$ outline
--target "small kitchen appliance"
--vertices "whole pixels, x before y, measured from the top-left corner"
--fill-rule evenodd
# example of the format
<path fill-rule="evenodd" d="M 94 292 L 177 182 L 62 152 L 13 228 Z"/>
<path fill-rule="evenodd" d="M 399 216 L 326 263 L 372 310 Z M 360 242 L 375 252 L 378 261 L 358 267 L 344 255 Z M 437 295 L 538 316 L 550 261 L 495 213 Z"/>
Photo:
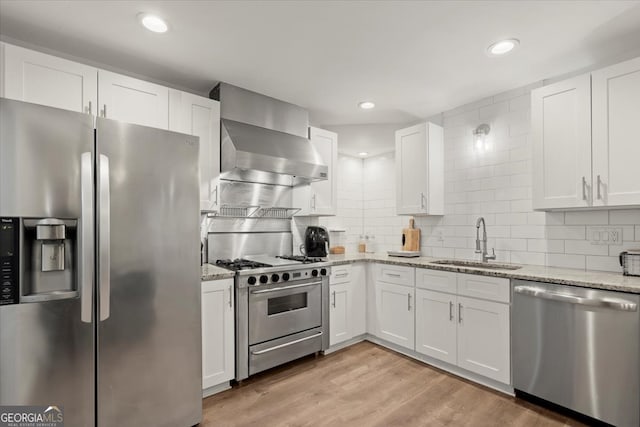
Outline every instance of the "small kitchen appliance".
<path fill-rule="evenodd" d="M 304 254 L 308 257 L 327 257 L 329 245 L 330 243 L 329 234 L 326 228 L 317 226 L 308 226 L 305 232 Z"/>
<path fill-rule="evenodd" d="M 619 262 L 623 269 L 623 274 L 630 276 L 640 276 L 640 249 L 629 249 L 631 250 L 624 251 L 619 254 Z"/>

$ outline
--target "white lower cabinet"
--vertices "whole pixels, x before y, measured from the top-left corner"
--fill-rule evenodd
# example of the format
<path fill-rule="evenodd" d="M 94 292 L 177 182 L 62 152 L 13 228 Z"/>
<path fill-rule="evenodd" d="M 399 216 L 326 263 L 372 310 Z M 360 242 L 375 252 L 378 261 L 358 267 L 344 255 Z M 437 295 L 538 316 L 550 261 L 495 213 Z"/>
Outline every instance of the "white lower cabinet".
<path fill-rule="evenodd" d="M 457 361 L 457 321 L 455 313 L 455 309 L 457 302 L 457 296 L 448 294 L 420 289 L 416 289 L 416 345 L 415 350 L 420 353 L 455 365 Z"/>
<path fill-rule="evenodd" d="M 330 346 L 346 341 L 352 337 L 350 314 L 350 309 L 352 305 L 352 292 L 348 283 L 334 285 L 330 287 Z"/>
<path fill-rule="evenodd" d="M 415 321 L 414 317 L 415 289 L 412 287 L 377 281 L 375 285 L 377 328 L 377 336 L 382 339 L 409 349 L 414 349 L 414 331 Z"/>
<path fill-rule="evenodd" d="M 202 381 L 204 390 L 227 382 L 234 378 L 235 364 L 234 341 L 234 286 L 233 279 L 225 279 L 221 280 L 202 282 L 202 368 L 203 376 Z"/>
<path fill-rule="evenodd" d="M 458 366 L 468 370 L 504 383 L 510 383 L 510 328 L 509 305 L 459 296 L 458 301 Z"/>
<path fill-rule="evenodd" d="M 346 265 L 333 267 L 330 279 L 330 347 L 366 333 L 366 300 L 365 265 Z"/>
<path fill-rule="evenodd" d="M 418 271 L 417 276 L 425 278 L 419 282 L 416 291 L 416 352 L 455 365 L 466 370 L 506 384 L 510 384 L 510 322 L 509 283 L 507 279 L 484 276 L 440 272 L 436 275 L 422 275 Z M 431 290 L 444 288 L 443 283 L 450 284 L 446 289 L 451 290 L 451 283 L 457 283 L 457 295 Z M 493 301 L 463 296 L 463 294 L 476 293 L 483 296 L 490 295 Z"/>

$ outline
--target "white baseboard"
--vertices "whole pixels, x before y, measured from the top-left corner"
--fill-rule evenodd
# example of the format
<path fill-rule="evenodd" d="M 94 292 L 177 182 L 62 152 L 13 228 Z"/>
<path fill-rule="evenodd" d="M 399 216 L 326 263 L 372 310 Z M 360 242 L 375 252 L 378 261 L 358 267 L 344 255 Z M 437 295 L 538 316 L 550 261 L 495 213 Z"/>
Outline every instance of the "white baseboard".
<path fill-rule="evenodd" d="M 204 389 L 203 390 L 203 398 L 209 397 L 210 396 L 221 392 L 227 390 L 231 388 L 230 382 L 227 381 L 227 382 L 214 386 Z"/>
<path fill-rule="evenodd" d="M 350 346 L 355 344 L 366 340 L 367 334 L 363 334 L 353 338 L 335 345 L 324 351 L 324 355 L 330 354 L 334 352 Z"/>

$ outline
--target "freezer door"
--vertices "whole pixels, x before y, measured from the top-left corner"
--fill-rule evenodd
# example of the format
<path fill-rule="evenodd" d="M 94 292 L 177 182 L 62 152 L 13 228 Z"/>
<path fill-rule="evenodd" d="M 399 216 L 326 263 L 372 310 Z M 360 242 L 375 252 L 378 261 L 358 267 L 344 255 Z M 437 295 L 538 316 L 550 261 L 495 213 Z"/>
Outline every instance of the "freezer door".
<path fill-rule="evenodd" d="M 97 177 L 98 261 L 98 301 L 100 321 L 98 327 L 98 425 L 105 426 L 145 425 L 162 426 L 190 426 L 200 422 L 202 413 L 199 234 L 199 183 L 197 138 L 181 134 L 98 118 L 96 123 L 98 155 Z"/>
<path fill-rule="evenodd" d="M 36 405 L 57 406 L 63 410 L 65 426 L 83 427 L 94 425 L 94 326 L 92 319 L 93 254 L 93 232 L 92 209 L 93 181 L 91 177 L 94 140 L 92 119 L 89 115 L 0 98 L 0 217 L 57 218 L 78 221 L 78 246 L 73 248 L 73 257 L 69 259 L 66 267 L 76 279 L 75 292 L 64 294 L 46 291 L 51 284 L 49 278 L 58 272 L 45 271 L 40 275 L 39 292 L 33 300 L 42 301 L 5 305 L 0 305 L 0 405 Z M 18 269 L 25 280 L 32 275 L 23 258 Z"/>

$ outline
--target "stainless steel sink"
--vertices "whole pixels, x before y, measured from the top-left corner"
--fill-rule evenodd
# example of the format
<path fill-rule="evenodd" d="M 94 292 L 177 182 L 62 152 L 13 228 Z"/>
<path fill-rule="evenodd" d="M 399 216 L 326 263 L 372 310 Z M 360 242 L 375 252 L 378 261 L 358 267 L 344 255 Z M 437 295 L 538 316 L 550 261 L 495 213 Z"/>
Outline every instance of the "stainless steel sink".
<path fill-rule="evenodd" d="M 453 260 L 438 260 L 430 262 L 433 264 L 446 265 L 458 267 L 481 268 L 485 269 L 502 270 L 516 270 L 521 268 L 521 266 L 513 265 L 509 264 L 491 263 L 486 263 L 473 261 Z"/>

